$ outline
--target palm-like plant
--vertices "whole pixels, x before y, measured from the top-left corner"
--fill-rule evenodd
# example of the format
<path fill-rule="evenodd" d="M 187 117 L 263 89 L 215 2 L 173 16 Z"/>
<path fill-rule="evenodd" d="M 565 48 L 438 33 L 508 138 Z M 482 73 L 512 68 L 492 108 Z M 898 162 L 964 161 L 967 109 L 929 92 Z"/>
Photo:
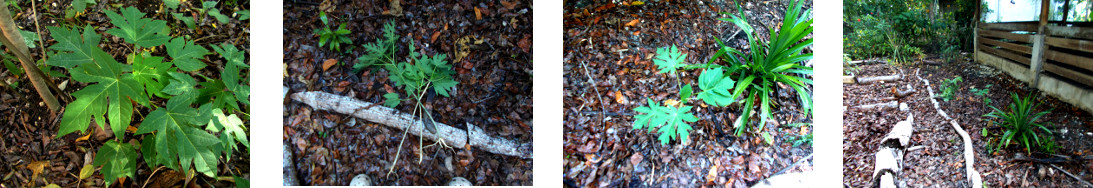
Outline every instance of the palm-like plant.
<path fill-rule="evenodd" d="M 718 39 L 717 41 L 721 47 L 714 56 L 714 59 L 720 59 L 731 64 L 725 68 L 735 75 L 738 81 L 733 94 L 733 99 L 748 93 L 742 117 L 733 122 L 737 135 L 741 134 L 753 107 L 755 99 L 759 99 L 760 113 L 761 119 L 759 125 L 760 131 L 770 117 L 772 102 L 769 95 L 778 83 L 782 83 L 796 90 L 802 107 L 806 114 L 810 112 L 812 103 L 810 91 L 806 86 L 813 83 L 806 75 L 812 75 L 812 67 L 802 66 L 801 62 L 812 59 L 812 53 L 802 53 L 806 47 L 811 46 L 813 39 L 803 39 L 813 31 L 811 14 L 811 10 L 802 10 L 802 3 L 794 1 L 786 12 L 782 25 L 777 31 L 771 30 L 769 43 L 762 42 L 753 35 L 754 30 L 747 22 L 742 10 L 739 14 L 730 14 L 728 18 L 720 19 L 733 23 L 742 29 L 747 36 L 751 52 L 747 54 L 727 46 Z M 708 63 L 705 67 L 719 66 Z"/>
<path fill-rule="evenodd" d="M 1008 146 L 1012 141 L 1016 140 L 1025 146 L 1026 151 L 1030 151 L 1033 145 L 1048 152 L 1052 152 L 1050 147 L 1042 147 L 1052 145 L 1050 137 L 1042 140 L 1036 132 L 1037 128 L 1043 131 L 1050 135 L 1051 131 L 1042 124 L 1036 121 L 1051 112 L 1050 110 L 1039 112 L 1035 112 L 1039 104 L 1034 101 L 1032 96 L 1028 96 L 1024 98 L 1019 97 L 1016 93 L 1010 93 L 1013 101 L 1009 106 L 1009 111 L 1004 111 L 991 105 L 993 111 L 983 116 L 997 118 L 996 124 L 1001 125 L 1005 130 L 995 150 Z"/>

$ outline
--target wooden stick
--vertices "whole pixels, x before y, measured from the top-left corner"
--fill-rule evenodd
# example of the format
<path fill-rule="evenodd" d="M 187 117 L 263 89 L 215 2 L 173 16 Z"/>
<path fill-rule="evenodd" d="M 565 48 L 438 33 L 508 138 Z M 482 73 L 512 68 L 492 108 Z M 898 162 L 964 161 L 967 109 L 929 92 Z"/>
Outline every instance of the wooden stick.
<path fill-rule="evenodd" d="M 900 75 L 890 75 L 886 76 L 866 77 L 857 77 L 855 81 L 859 84 L 864 84 L 874 82 L 886 81 L 887 82 L 893 82 L 898 80 L 902 78 L 902 76 Z"/>
<path fill-rule="evenodd" d="M 299 185 L 298 179 L 296 177 L 296 171 L 295 166 L 294 159 L 291 148 L 288 143 L 283 143 L 283 186 L 295 186 Z"/>
<path fill-rule="evenodd" d="M 854 106 L 854 108 L 861 110 L 874 110 L 874 109 L 878 110 L 882 110 L 890 108 L 898 108 L 900 104 L 896 101 L 890 101 L 885 103 L 869 104 Z"/>
<path fill-rule="evenodd" d="M 309 105 L 317 110 L 327 110 L 354 116 L 362 119 L 400 129 L 406 130 L 410 133 L 424 138 L 436 141 L 443 140 L 447 145 L 458 148 L 465 148 L 465 146 L 473 146 L 491 153 L 512 156 L 528 159 L 532 159 L 532 145 L 528 143 L 519 143 L 507 139 L 489 136 L 480 128 L 468 123 L 467 126 L 468 130 L 462 130 L 439 122 L 434 124 L 437 130 L 436 134 L 423 129 L 423 123 L 413 116 L 393 109 L 348 97 L 322 92 L 312 91 L 308 92 L 293 93 L 292 99 Z"/>
<path fill-rule="evenodd" d="M 1082 179 L 1082 178 L 1070 173 L 1067 171 L 1053 164 L 1048 164 L 1052 167 L 1075 179 L 1077 180 L 1087 187 L 1093 187 L 1093 184 L 1087 181 Z"/>
<path fill-rule="evenodd" d="M 954 119 L 948 116 L 944 111 L 939 108 L 939 104 L 935 98 L 935 95 L 927 79 L 922 78 L 919 74 L 919 70 L 916 68 L 916 76 L 922 81 L 927 88 L 931 101 L 936 111 L 949 122 L 958 134 L 962 137 L 964 148 L 965 165 L 967 180 L 973 185 L 970 187 L 982 187 L 982 178 L 978 172 L 974 168 L 974 152 L 971 140 L 969 136 Z"/>

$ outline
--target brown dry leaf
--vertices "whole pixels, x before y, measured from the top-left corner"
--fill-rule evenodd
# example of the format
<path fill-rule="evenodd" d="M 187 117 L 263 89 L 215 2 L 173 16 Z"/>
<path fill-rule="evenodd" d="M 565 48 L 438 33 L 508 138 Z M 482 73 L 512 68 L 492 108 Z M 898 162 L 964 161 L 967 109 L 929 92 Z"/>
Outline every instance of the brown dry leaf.
<path fill-rule="evenodd" d="M 47 160 L 45 161 L 35 161 L 31 162 L 26 165 L 26 168 L 32 171 L 32 175 L 31 180 L 32 182 L 36 182 L 35 180 L 37 179 L 38 175 L 42 172 L 45 167 L 49 165 L 49 161 Z"/>
<path fill-rule="evenodd" d="M 642 1 L 633 1 L 635 2 L 631 2 L 630 5 L 634 6 L 638 5 L 642 5 L 646 4 Z"/>
<path fill-rule="evenodd" d="M 288 73 L 287 71 L 288 67 L 287 63 L 283 63 L 283 78 L 287 78 L 289 74 Z"/>
<path fill-rule="evenodd" d="M 518 1 L 508 1 L 502 0 L 501 3 L 506 9 L 514 9 L 515 7 L 518 3 Z"/>
<path fill-rule="evenodd" d="M 664 101 L 665 105 L 675 107 L 679 105 L 680 103 L 680 102 L 674 99 L 668 99 Z"/>
<path fill-rule="evenodd" d="M 616 91 L 615 94 L 616 102 L 620 104 L 624 104 L 628 103 L 628 99 L 620 92 L 622 91 Z"/>
<path fill-rule="evenodd" d="M 332 0 L 323 0 L 325 1 L 321 2 L 319 7 L 320 9 L 321 10 L 325 12 L 333 12 L 334 9 L 336 9 L 336 5 L 334 4 Z"/>
<path fill-rule="evenodd" d="M 322 67 L 323 65 L 323 70 L 324 72 L 328 70 L 331 67 L 336 64 L 337 64 L 337 60 L 335 59 L 328 59 L 324 61 Z"/>
<path fill-rule="evenodd" d="M 430 39 L 430 43 L 434 43 L 437 38 L 439 37 L 441 32 L 439 31 L 437 31 L 433 33 Z"/>
<path fill-rule="evenodd" d="M 135 127 L 131 125 L 126 127 L 126 131 L 130 133 L 136 133 L 138 129 Z"/>
<path fill-rule="evenodd" d="M 476 20 L 481 20 L 482 18 L 480 9 L 478 7 L 474 7 L 475 14 L 476 18 Z"/>
<path fill-rule="evenodd" d="M 625 24 L 625 26 L 630 27 L 634 26 L 640 22 L 640 19 L 635 19 L 629 22 L 630 23 Z"/>
<path fill-rule="evenodd" d="M 630 161 L 633 165 L 637 166 L 636 165 L 640 164 L 640 163 L 643 159 L 644 158 L 643 155 L 639 153 L 635 153 L 630 157 Z"/>
<path fill-rule="evenodd" d="M 707 182 L 713 182 L 717 177 L 717 173 L 720 166 L 720 160 L 714 160 L 714 164 L 709 170 L 706 176 Z"/>

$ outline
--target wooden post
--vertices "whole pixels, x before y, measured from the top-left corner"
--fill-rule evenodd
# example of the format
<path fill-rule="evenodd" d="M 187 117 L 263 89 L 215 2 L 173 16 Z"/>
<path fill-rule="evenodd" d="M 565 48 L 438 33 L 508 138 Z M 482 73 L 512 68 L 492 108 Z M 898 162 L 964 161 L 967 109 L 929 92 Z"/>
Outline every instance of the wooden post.
<path fill-rule="evenodd" d="M 979 51 L 978 45 L 979 43 L 978 39 L 979 35 L 978 34 L 980 29 L 979 29 L 978 25 L 982 22 L 981 17 L 982 12 L 980 11 L 985 7 L 982 7 L 982 0 L 976 0 L 976 5 L 977 9 L 976 9 L 974 17 L 973 36 L 973 41 L 972 45 L 973 49 L 973 58 L 975 62 L 980 62 L 978 57 Z"/>
<path fill-rule="evenodd" d="M 1041 0 L 1041 11 L 1037 34 L 1033 36 L 1032 40 L 1033 46 L 1032 58 L 1030 64 L 1030 71 L 1029 75 L 1032 79 L 1029 86 L 1033 88 L 1038 88 L 1038 84 L 1039 80 L 1045 60 L 1044 55 L 1048 47 L 1044 44 L 1047 33 L 1048 14 L 1050 11 L 1050 0 Z"/>

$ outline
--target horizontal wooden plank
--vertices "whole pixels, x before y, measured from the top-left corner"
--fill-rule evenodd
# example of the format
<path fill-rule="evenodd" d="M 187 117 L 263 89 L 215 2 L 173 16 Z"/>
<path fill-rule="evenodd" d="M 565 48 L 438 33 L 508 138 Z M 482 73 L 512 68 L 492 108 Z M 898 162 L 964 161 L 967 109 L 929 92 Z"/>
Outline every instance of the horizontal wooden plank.
<path fill-rule="evenodd" d="M 1093 86 L 1093 76 L 1085 74 L 1072 70 L 1070 70 L 1056 65 L 1050 64 L 1044 64 L 1044 70 L 1054 73 L 1072 80 L 1088 85 Z"/>
<path fill-rule="evenodd" d="M 1000 49 L 996 49 L 982 44 L 978 44 L 979 50 L 984 52 L 990 54 L 1008 59 L 1025 65 L 1029 65 L 1031 61 L 1030 58 L 1018 55 L 1016 53 L 1009 51 Z"/>
<path fill-rule="evenodd" d="M 1047 50 L 1045 53 L 1045 58 L 1051 60 L 1059 62 L 1065 64 L 1088 70 L 1093 71 L 1093 58 L 1090 58 L 1071 54 L 1052 50 Z"/>
<path fill-rule="evenodd" d="M 1026 54 L 1031 54 L 1032 48 L 1033 47 L 1028 46 L 1020 45 L 1012 43 L 1004 42 L 988 38 L 983 37 L 979 37 L 978 40 L 982 43 L 988 45 L 998 46 L 1007 49 Z"/>
<path fill-rule="evenodd" d="M 1070 27 L 1064 26 L 1048 25 L 1045 32 L 1050 36 L 1060 36 L 1070 38 L 1077 38 L 1089 40 L 1093 40 L 1093 28 L 1087 27 Z"/>
<path fill-rule="evenodd" d="M 978 29 L 979 35 L 982 36 L 988 37 L 1001 38 L 1029 43 L 1031 43 L 1031 35 L 1027 34 L 1018 34 L 1005 31 L 988 30 L 982 29 Z"/>
<path fill-rule="evenodd" d="M 1006 23 L 992 23 L 980 24 L 980 28 L 985 29 L 993 30 L 1016 31 L 1026 31 L 1035 32 L 1039 31 L 1038 24 L 1037 22 L 1010 22 Z"/>
<path fill-rule="evenodd" d="M 1049 45 L 1055 47 L 1064 48 L 1083 51 L 1086 52 L 1093 52 L 1093 41 L 1076 39 L 1072 39 L 1052 37 L 1046 37 L 1045 42 Z"/>

